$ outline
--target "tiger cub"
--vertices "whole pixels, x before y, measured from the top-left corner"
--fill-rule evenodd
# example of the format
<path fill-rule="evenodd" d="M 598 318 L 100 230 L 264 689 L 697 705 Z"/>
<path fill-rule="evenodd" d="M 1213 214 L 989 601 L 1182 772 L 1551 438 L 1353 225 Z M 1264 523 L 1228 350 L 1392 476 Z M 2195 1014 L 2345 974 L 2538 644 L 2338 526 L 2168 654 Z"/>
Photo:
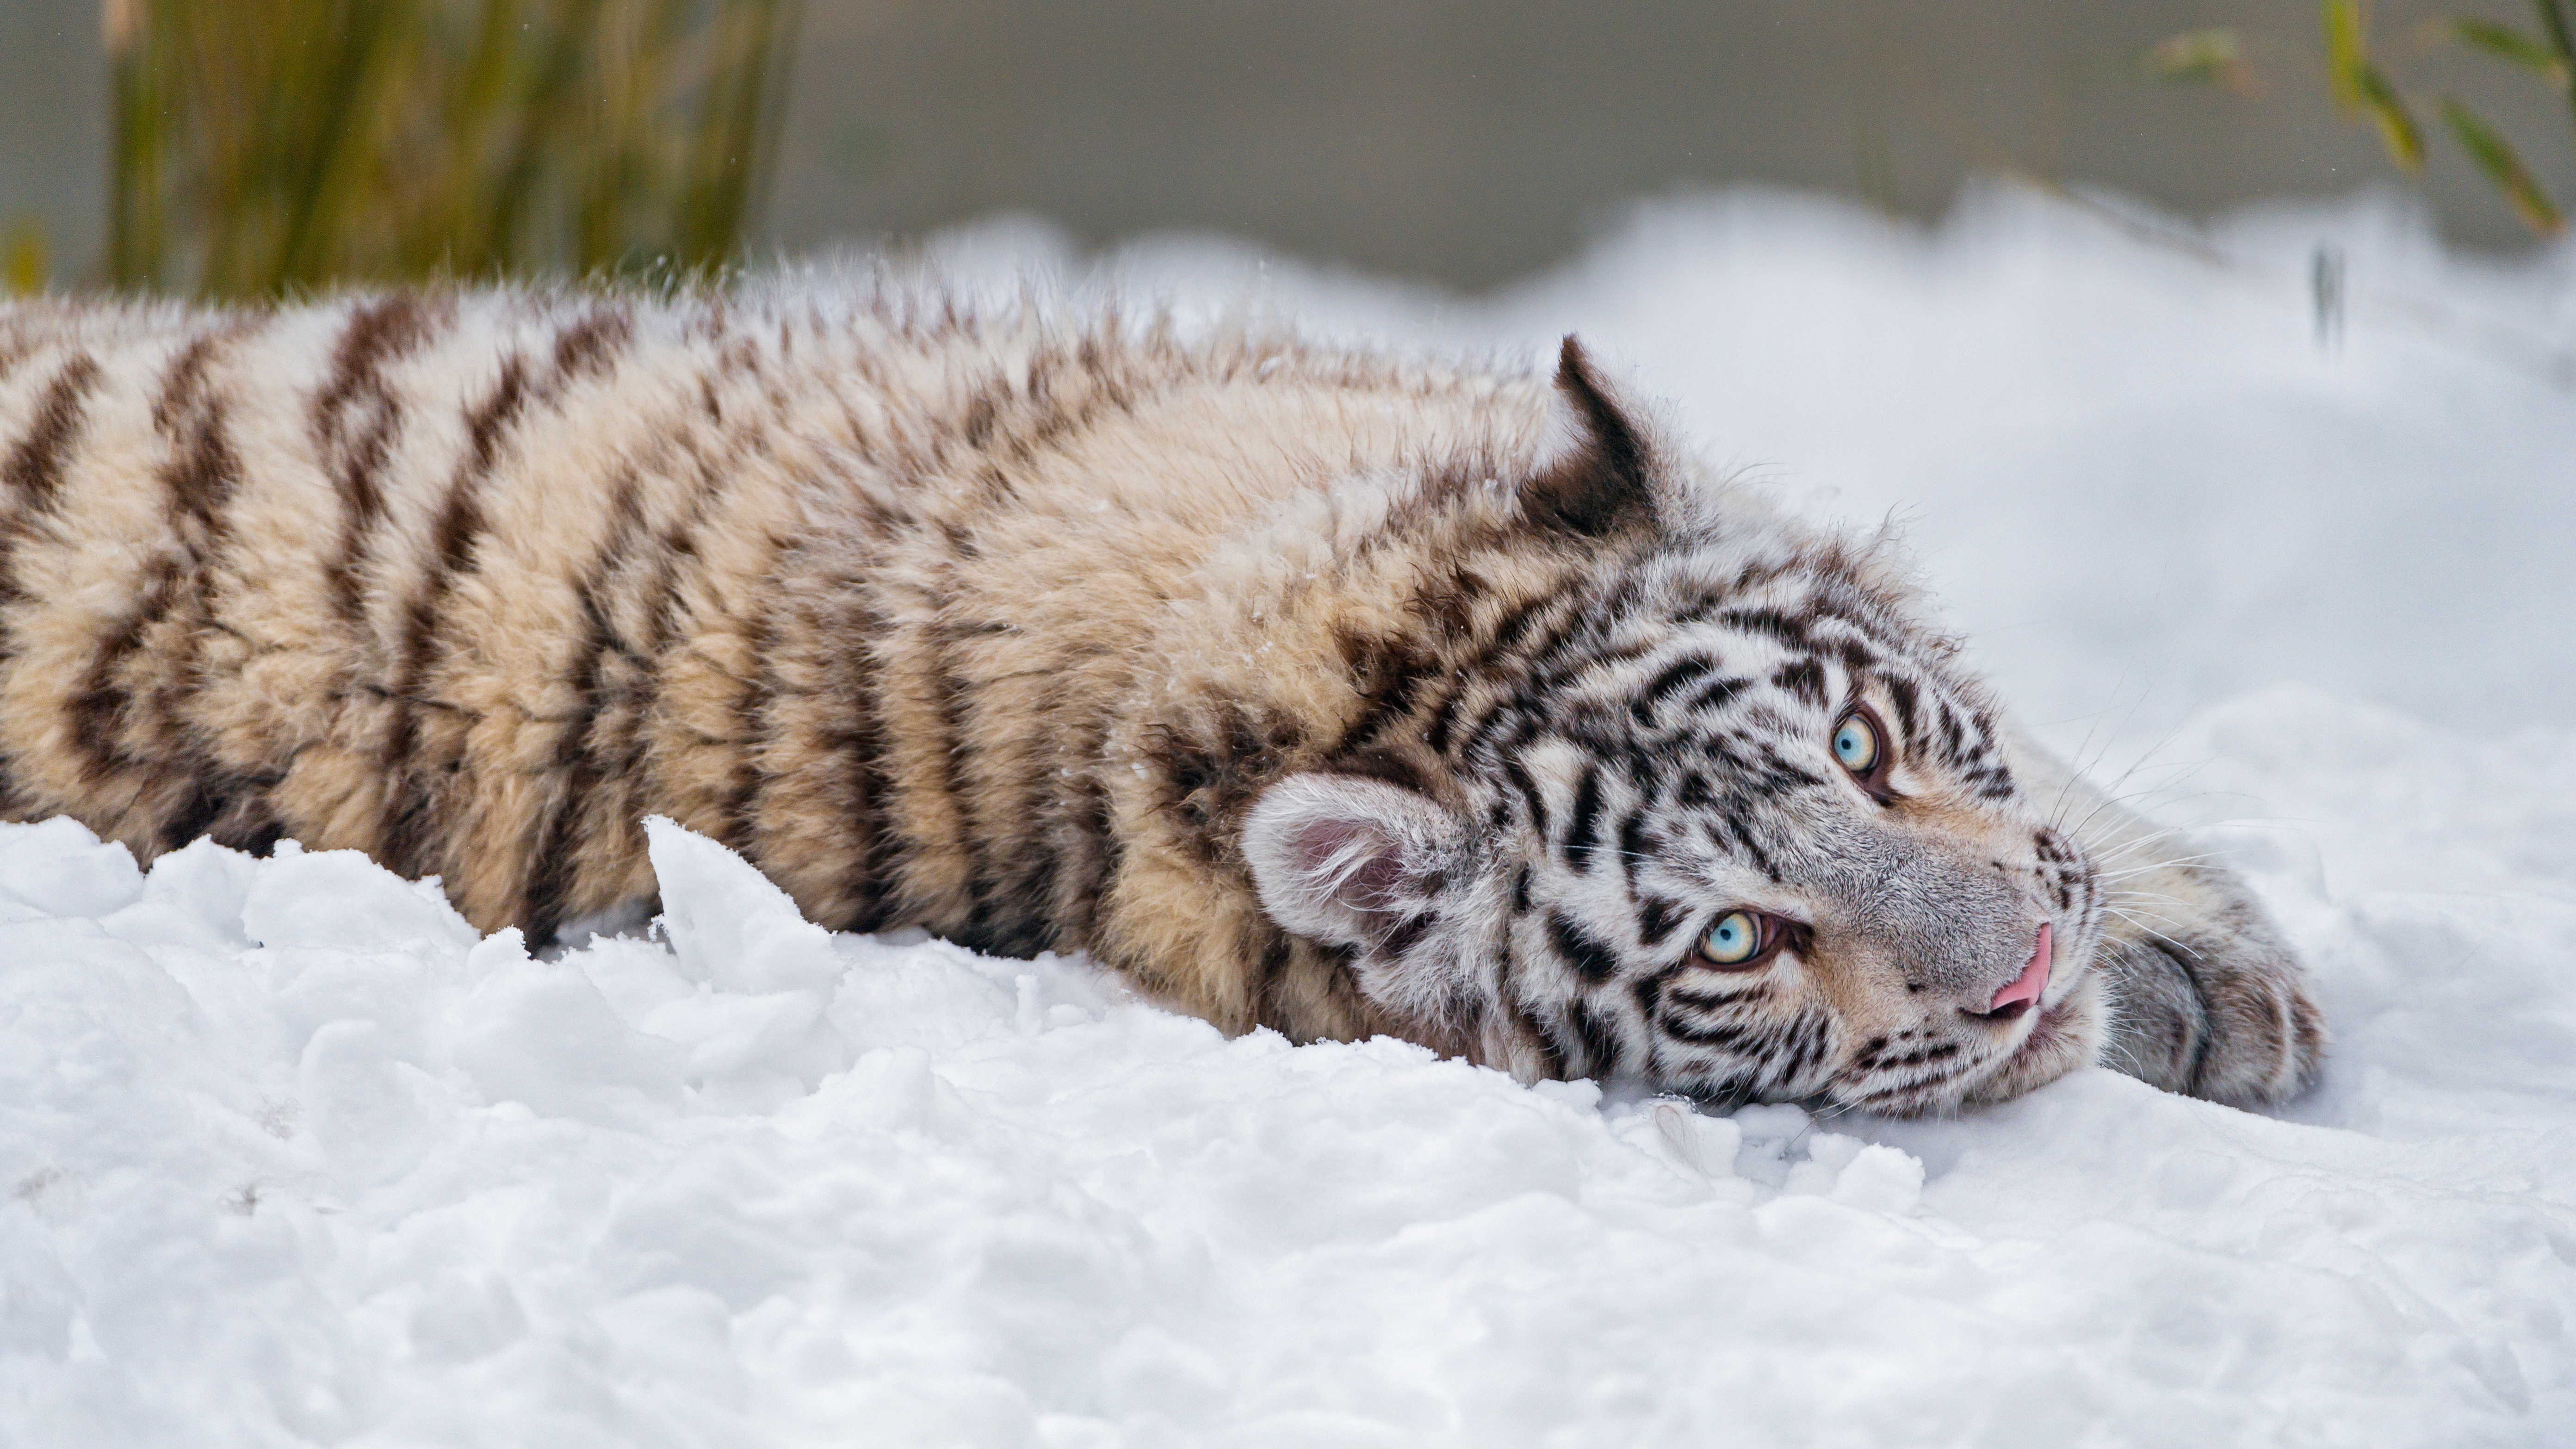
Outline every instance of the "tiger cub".
<path fill-rule="evenodd" d="M 202 835 L 253 852 L 289 838 L 437 878 L 479 928 L 523 927 L 532 939 L 654 896 L 640 821 L 662 813 L 743 853 L 830 928 L 922 927 L 987 953 L 1085 952 L 1172 1008 L 1301 1040 L 1392 1034 L 1532 1079 L 1591 1075 L 1725 1102 L 1800 1101 L 1903 1114 L 2005 1099 L 2097 1059 L 2165 1088 L 2238 1103 L 2279 1100 L 2311 1078 L 2325 1039 L 2300 968 L 2243 885 L 2218 867 L 2172 862 L 2152 830 L 2010 731 L 1913 594 L 1888 546 L 1815 531 L 1694 465 L 1567 340 L 1551 375 L 1398 360 L 1280 337 L 1016 310 L 979 317 L 922 290 L 782 280 L 673 301 L 576 291 L 391 293 L 261 311 L 36 301 L 0 310 L 0 818 L 73 816 L 146 859 Z"/>

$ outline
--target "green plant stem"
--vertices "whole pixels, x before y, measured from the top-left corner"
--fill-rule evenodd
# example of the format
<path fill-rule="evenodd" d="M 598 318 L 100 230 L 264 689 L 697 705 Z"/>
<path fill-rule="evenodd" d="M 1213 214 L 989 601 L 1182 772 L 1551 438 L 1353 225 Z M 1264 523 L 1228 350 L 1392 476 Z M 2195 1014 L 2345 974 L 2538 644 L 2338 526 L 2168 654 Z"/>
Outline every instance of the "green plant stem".
<path fill-rule="evenodd" d="M 110 0 L 103 17 L 114 81 L 108 273 L 122 287 L 184 286 L 212 297 L 272 296 L 347 280 L 382 281 L 570 267 L 583 272 L 677 265 L 683 275 L 712 275 L 736 259 L 773 162 L 798 0 Z"/>
<path fill-rule="evenodd" d="M 112 36 L 114 163 L 110 193 L 110 278 L 118 287 L 145 288 L 160 284 L 165 264 L 166 222 L 161 206 L 160 172 L 164 163 L 166 103 L 154 84 L 160 72 L 149 52 L 159 39 L 159 28 L 141 2 L 126 11 L 122 33 Z"/>
<path fill-rule="evenodd" d="M 2571 38 L 2571 29 L 2561 0 L 2534 0 L 2542 25 L 2556 50 L 2568 77 L 2567 84 L 2562 87 L 2562 96 L 2569 104 L 2572 117 L 2576 117 L 2576 38 Z"/>

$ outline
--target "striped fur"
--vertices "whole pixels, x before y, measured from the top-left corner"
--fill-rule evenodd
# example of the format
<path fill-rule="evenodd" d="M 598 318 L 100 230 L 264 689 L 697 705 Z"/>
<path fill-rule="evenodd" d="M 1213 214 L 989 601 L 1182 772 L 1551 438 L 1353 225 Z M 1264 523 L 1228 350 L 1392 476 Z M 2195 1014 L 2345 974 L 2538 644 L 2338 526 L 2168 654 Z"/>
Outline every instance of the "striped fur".
<path fill-rule="evenodd" d="M 2145 828 L 2008 733 L 1879 547 L 1818 535 L 1690 466 L 1568 346 L 1553 377 L 1393 360 L 1236 332 L 1208 338 L 1024 309 L 978 318 L 920 290 L 783 282 L 672 302 L 578 293 L 391 293 L 263 312 L 29 302 L 0 311 L 0 815 L 74 815 L 147 859 L 201 835 L 257 852 L 286 837 L 439 878 L 470 920 L 532 936 L 651 897 L 640 820 L 664 813 L 741 851 L 832 928 L 922 927 L 988 952 L 1088 951 L 1157 997 L 1236 1032 L 1267 1024 L 1302 1040 L 1391 1032 L 1529 1076 L 1624 1076 L 1706 1096 L 1929 1111 L 2012 1095 L 2100 1055 L 2160 1085 L 2238 1101 L 2279 1098 L 2311 1074 L 2323 1037 L 2298 969 L 2243 889 L 2221 871 L 2132 860 Z M 1795 924 L 1797 938 L 1758 971 L 1715 970 L 1695 943 L 1739 904 Z M 2001 1021 L 1977 1011 L 2020 968 L 2040 919 L 2054 924 L 2059 966 L 2044 1009 Z M 1891 733 L 1886 780 L 1857 782 L 1825 741 L 1864 704 Z M 1342 822 L 1330 862 L 1273 851 L 1261 821 Z M 2159 924 L 2107 912 L 2105 854 L 2123 856 Z"/>

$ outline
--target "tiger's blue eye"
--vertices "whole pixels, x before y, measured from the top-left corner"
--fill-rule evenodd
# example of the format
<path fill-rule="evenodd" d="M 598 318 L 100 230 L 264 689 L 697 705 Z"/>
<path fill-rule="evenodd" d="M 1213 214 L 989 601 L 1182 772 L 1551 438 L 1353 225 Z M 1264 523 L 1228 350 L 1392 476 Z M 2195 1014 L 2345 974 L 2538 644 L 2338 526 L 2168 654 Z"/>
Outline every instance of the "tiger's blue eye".
<path fill-rule="evenodd" d="M 1713 963 L 1724 966 L 1742 965 L 1760 953 L 1763 943 L 1763 931 L 1755 915 L 1745 911 L 1735 911 L 1724 916 L 1706 933 L 1700 944 L 1701 953 Z"/>
<path fill-rule="evenodd" d="M 1845 718 L 1837 728 L 1832 738 L 1832 750 L 1838 761 L 1856 775 L 1868 775 L 1878 763 L 1881 747 L 1877 732 L 1865 718 L 1855 714 Z"/>

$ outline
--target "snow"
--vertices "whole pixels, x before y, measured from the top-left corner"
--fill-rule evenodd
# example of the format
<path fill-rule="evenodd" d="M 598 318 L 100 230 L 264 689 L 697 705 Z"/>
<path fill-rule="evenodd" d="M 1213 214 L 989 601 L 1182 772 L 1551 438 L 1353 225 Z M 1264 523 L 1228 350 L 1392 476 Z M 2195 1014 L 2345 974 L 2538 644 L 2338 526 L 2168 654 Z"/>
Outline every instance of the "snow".
<path fill-rule="evenodd" d="M 66 820 L 0 830 L 0 1443 L 38 1445 L 1976 1445 L 2569 1444 L 2576 1420 L 2576 671 L 2562 633 L 2576 613 L 2576 379 L 2552 374 L 2576 329 L 2576 249 L 2509 266 L 2446 255 L 2384 204 L 2248 215 L 2207 238 L 2221 264 L 2065 203 L 1991 192 L 1930 233 L 1797 197 L 1747 195 L 1650 207 L 1563 272 L 1478 300 L 1335 275 L 1199 238 L 1143 243 L 1101 266 L 1131 292 L 1205 311 L 1268 305 L 1342 334 L 1531 353 L 1575 328 L 1711 447 L 1822 511 L 1869 520 L 1901 507 L 1931 579 L 1999 684 L 2053 736 L 2247 872 L 2315 965 L 2339 1045 L 2320 1089 L 2273 1115 L 2196 1104 L 2096 1071 L 1955 1121 L 1816 1120 L 1785 1106 L 1711 1117 L 1574 1083 L 1531 1088 L 1388 1041 L 1297 1048 L 1159 1012 L 1074 961 L 998 962 L 913 936 L 832 937 L 721 846 L 657 824 L 660 931 L 536 960 L 514 932 L 479 939 L 436 893 L 345 853 L 232 854 L 202 842 L 142 870 Z M 948 243 L 969 277 L 1077 263 L 1042 229 L 1001 225 Z M 2307 268 L 2321 241 L 2345 256 L 2350 300 L 2339 341 L 2318 342 Z"/>

